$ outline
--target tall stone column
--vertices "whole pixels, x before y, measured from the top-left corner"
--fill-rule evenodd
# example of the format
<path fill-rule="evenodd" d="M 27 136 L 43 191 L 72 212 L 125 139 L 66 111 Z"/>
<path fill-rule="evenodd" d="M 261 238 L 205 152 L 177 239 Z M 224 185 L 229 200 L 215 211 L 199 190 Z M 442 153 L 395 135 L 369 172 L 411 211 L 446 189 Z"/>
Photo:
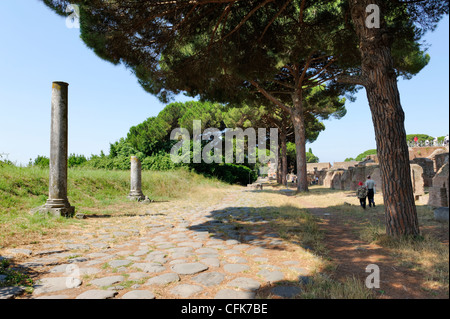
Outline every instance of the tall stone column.
<path fill-rule="evenodd" d="M 142 201 L 146 199 L 142 191 L 141 174 L 141 165 L 140 161 L 136 156 L 132 156 L 131 159 L 131 188 L 128 197 L 131 200 L 135 200 Z"/>
<path fill-rule="evenodd" d="M 41 210 L 48 212 L 54 215 L 70 217 L 74 215 L 75 208 L 70 205 L 67 196 L 68 157 L 68 84 L 63 82 L 53 82 L 52 88 L 51 111 L 50 158 L 49 189 L 49 197 L 46 203 Z"/>

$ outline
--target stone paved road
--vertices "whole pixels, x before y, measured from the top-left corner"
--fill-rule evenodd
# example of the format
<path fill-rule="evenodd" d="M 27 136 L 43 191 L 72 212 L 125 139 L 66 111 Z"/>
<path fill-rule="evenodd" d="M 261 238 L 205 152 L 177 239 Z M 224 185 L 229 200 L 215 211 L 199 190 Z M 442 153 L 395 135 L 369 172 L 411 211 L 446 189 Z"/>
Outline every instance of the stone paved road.
<path fill-rule="evenodd" d="M 292 298 L 301 292 L 300 282 L 311 270 L 292 246 L 281 239 L 270 227 L 270 222 L 257 213 L 259 208 L 268 206 L 257 194 L 242 189 L 229 191 L 224 200 L 213 205 L 202 203 L 187 205 L 169 203 L 165 205 L 151 204 L 146 207 L 146 215 L 87 219 L 84 227 L 71 231 L 69 240 L 55 240 L 42 246 L 44 250 L 34 251 L 26 249 L 9 251 L 10 255 L 24 254 L 28 256 L 21 266 L 38 273 L 35 289 L 31 295 L 20 295 L 20 289 L 0 288 L 0 298 L 16 298 L 63 299 L 155 299 L 195 298 L 208 299 L 251 299 L 258 297 Z M 236 221 L 243 222 L 243 226 L 237 227 Z"/>

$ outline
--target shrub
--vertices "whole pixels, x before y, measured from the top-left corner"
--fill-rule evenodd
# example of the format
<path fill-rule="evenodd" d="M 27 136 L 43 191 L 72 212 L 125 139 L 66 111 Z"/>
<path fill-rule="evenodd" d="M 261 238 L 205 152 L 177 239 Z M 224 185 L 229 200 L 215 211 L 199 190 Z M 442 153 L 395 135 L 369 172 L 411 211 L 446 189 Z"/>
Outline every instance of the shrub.
<path fill-rule="evenodd" d="M 257 174 L 247 166 L 225 163 L 223 164 L 190 164 L 190 167 L 195 171 L 206 176 L 210 176 L 215 177 L 220 180 L 227 183 L 231 184 L 235 184 L 246 185 L 249 183 L 253 183 L 257 178 Z"/>
<path fill-rule="evenodd" d="M 38 155 L 34 161 L 32 165 L 40 168 L 48 168 L 49 166 L 49 158 L 48 158 L 44 156 Z"/>
<path fill-rule="evenodd" d="M 83 155 L 70 154 L 70 155 L 68 158 L 68 167 L 70 168 L 80 166 L 84 164 L 87 160 L 85 156 Z"/>

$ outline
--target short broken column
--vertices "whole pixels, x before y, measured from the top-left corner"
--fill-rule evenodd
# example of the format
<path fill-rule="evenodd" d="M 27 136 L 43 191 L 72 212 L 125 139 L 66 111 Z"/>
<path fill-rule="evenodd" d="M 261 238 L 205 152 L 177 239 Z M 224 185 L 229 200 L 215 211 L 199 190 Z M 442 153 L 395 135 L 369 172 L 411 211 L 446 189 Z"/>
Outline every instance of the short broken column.
<path fill-rule="evenodd" d="M 51 111 L 50 157 L 49 184 L 49 197 L 45 205 L 41 207 L 38 211 L 53 214 L 51 215 L 70 217 L 74 215 L 75 211 L 75 207 L 71 206 L 67 197 L 68 156 L 68 84 L 63 82 L 53 82 L 52 88 Z"/>
<path fill-rule="evenodd" d="M 141 172 L 141 165 L 140 161 L 136 156 L 132 156 L 131 159 L 131 187 L 130 192 L 127 198 L 131 200 L 133 200 L 142 201 L 146 199 L 142 191 Z"/>

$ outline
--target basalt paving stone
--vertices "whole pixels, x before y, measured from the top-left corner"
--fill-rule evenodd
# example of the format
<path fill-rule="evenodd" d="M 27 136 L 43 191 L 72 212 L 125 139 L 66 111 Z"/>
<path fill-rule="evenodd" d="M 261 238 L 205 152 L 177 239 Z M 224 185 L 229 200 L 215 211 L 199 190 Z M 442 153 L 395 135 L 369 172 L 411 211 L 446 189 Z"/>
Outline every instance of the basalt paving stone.
<path fill-rule="evenodd" d="M 128 279 L 131 280 L 140 280 L 146 278 L 150 277 L 149 276 L 149 274 L 142 272 L 135 272 L 133 273 L 129 273 L 129 275 Z"/>
<path fill-rule="evenodd" d="M 166 270 L 166 268 L 159 264 L 151 263 L 136 263 L 132 265 L 134 267 L 148 273 L 157 273 L 162 272 Z"/>
<path fill-rule="evenodd" d="M 108 262 L 108 265 L 113 268 L 118 268 L 123 266 L 127 266 L 133 263 L 129 260 L 113 260 Z"/>
<path fill-rule="evenodd" d="M 119 283 L 125 280 L 126 279 L 122 276 L 109 276 L 111 277 L 106 277 L 93 280 L 90 283 L 93 285 L 100 287 L 105 287 L 113 285 L 117 283 Z"/>
<path fill-rule="evenodd" d="M 214 299 L 254 299 L 255 297 L 255 293 L 250 291 L 239 291 L 231 289 L 222 289 L 215 295 Z"/>
<path fill-rule="evenodd" d="M 237 255 L 241 254 L 241 251 L 239 250 L 233 249 L 229 249 L 224 251 L 223 250 L 223 254 L 228 255 Z"/>
<path fill-rule="evenodd" d="M 146 290 L 135 290 L 127 293 L 122 296 L 122 299 L 155 299 L 155 295 L 151 292 Z"/>
<path fill-rule="evenodd" d="M 258 247 L 257 248 L 251 249 L 246 251 L 246 254 L 249 255 L 256 256 L 260 256 L 264 254 L 265 253 L 265 249 Z"/>
<path fill-rule="evenodd" d="M 263 278 L 268 282 L 275 282 L 280 281 L 284 279 L 284 275 L 282 272 L 278 271 L 272 271 L 265 269 L 260 271 L 257 274 Z"/>
<path fill-rule="evenodd" d="M 76 297 L 76 299 L 113 299 L 118 293 L 117 291 L 103 290 L 90 290 L 83 293 Z"/>
<path fill-rule="evenodd" d="M 244 258 L 237 256 L 232 256 L 228 258 L 227 257 L 227 261 L 231 263 L 238 263 L 242 264 L 244 263 L 248 263 L 248 260 Z"/>
<path fill-rule="evenodd" d="M 195 253 L 200 254 L 217 254 L 218 252 L 218 250 L 213 248 L 202 248 L 195 250 Z"/>
<path fill-rule="evenodd" d="M 224 270 L 230 273 L 236 273 L 243 272 L 250 269 L 250 267 L 246 265 L 240 264 L 228 264 L 224 265 Z"/>
<path fill-rule="evenodd" d="M 80 279 L 73 277 L 56 277 L 52 278 L 45 278 L 38 280 L 34 288 L 33 295 L 38 295 L 46 293 L 50 293 L 79 287 L 83 283 Z"/>
<path fill-rule="evenodd" d="M 161 275 L 160 275 L 149 279 L 144 285 L 165 285 L 173 282 L 177 282 L 180 281 L 180 277 L 175 273 L 169 273 Z"/>
<path fill-rule="evenodd" d="M 177 264 L 172 266 L 171 269 L 175 272 L 182 275 L 191 275 L 199 273 L 208 270 L 209 267 L 203 264 L 199 263 L 186 263 L 182 264 Z"/>
<path fill-rule="evenodd" d="M 212 286 L 216 286 L 222 283 L 226 276 L 222 273 L 216 272 L 210 272 L 208 273 L 203 273 L 192 278 L 192 280 L 199 284 L 201 284 L 208 287 Z"/>
<path fill-rule="evenodd" d="M 169 290 L 170 294 L 176 295 L 182 298 L 188 298 L 202 291 L 203 289 L 202 287 L 195 285 L 185 284 L 181 284 Z"/>
<path fill-rule="evenodd" d="M 205 259 L 201 259 L 200 262 L 210 267 L 220 267 L 220 260 L 217 258 L 203 258 Z"/>
<path fill-rule="evenodd" d="M 237 288 L 244 290 L 253 291 L 258 290 L 261 286 L 261 284 L 257 281 L 250 278 L 240 277 L 233 280 L 227 284 L 228 287 Z"/>

